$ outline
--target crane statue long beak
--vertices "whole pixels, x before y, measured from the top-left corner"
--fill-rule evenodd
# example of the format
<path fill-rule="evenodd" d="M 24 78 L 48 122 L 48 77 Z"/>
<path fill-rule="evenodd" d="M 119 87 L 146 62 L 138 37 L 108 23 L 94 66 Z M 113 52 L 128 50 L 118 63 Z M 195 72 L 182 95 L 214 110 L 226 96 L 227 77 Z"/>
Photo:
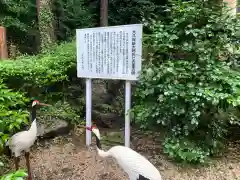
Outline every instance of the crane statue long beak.
<path fill-rule="evenodd" d="M 39 103 L 39 105 L 44 106 L 51 106 L 51 105 L 43 103 Z"/>

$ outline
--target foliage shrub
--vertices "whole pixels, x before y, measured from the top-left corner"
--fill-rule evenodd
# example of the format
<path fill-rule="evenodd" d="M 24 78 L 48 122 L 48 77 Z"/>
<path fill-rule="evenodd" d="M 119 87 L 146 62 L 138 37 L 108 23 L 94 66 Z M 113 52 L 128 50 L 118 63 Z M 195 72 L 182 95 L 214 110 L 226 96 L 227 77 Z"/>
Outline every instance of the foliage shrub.
<path fill-rule="evenodd" d="M 0 176 L 0 180 L 24 180 L 27 175 L 26 170 L 22 170 L 22 169 L 15 172 L 9 173 L 1 177 Z"/>
<path fill-rule="evenodd" d="M 21 125 L 27 124 L 29 115 L 27 111 L 22 110 L 20 109 L 25 109 L 27 101 L 28 102 L 29 102 L 28 98 L 25 97 L 23 93 L 18 92 L 14 92 L 7 88 L 4 84 L 0 83 L 0 155 L 2 151 L 5 144 L 9 137 L 9 134 L 11 134 L 15 132 L 20 129 Z"/>
<path fill-rule="evenodd" d="M 55 103 L 54 102 L 53 106 L 46 109 L 43 109 L 42 111 L 39 118 L 41 118 L 41 115 L 42 113 L 42 118 L 46 119 L 46 117 L 53 118 L 55 118 L 68 121 L 69 122 L 72 124 L 77 124 L 83 119 L 84 113 L 83 115 L 84 109 L 84 104 L 83 100 L 81 105 L 77 106 L 76 107 L 71 104 L 70 104 L 66 101 L 60 102 L 62 101 L 59 101 Z"/>
<path fill-rule="evenodd" d="M 45 53 L 34 56 L 23 56 L 14 61 L 10 60 L 0 61 L 0 77 L 3 81 L 5 83 L 11 88 L 24 91 L 24 92 L 28 92 L 31 96 L 37 95 L 40 93 L 47 92 L 52 85 L 64 83 L 69 80 L 69 74 L 74 71 L 76 71 L 76 66 L 75 43 L 74 42 L 70 43 L 65 43 L 55 47 L 54 49 L 49 51 Z"/>
<path fill-rule="evenodd" d="M 145 60 L 142 73 L 136 91 L 136 104 L 133 110 L 137 122 L 141 124 L 144 129 L 151 126 L 165 127 L 167 132 L 164 143 L 164 150 L 171 157 L 176 159 L 194 163 L 199 162 L 204 162 L 206 158 L 219 152 L 224 145 L 224 139 L 227 132 L 227 128 L 229 124 L 230 116 L 228 109 L 232 108 L 236 110 L 240 103 L 240 73 L 238 68 L 239 62 L 239 57 L 236 53 L 238 44 L 234 43 L 236 32 L 240 23 L 237 19 L 228 15 L 227 10 L 223 4 L 210 1 L 200 1 L 194 0 L 186 2 L 178 1 L 173 0 L 169 6 L 165 9 L 169 16 L 165 20 L 160 20 L 156 17 L 154 20 L 146 21 L 146 28 L 148 28 L 150 33 L 145 37 L 145 44 L 151 50 L 149 59 Z M 238 121 L 232 115 L 232 121 Z M 227 115 L 223 119 L 224 112 Z"/>

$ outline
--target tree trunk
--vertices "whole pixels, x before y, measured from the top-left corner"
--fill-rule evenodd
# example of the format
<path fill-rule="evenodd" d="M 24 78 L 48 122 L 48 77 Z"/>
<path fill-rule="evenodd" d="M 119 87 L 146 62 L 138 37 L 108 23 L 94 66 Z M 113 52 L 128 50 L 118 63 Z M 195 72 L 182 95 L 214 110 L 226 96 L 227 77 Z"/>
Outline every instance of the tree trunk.
<path fill-rule="evenodd" d="M 2 26 L 0 26 L 0 59 L 6 59 L 8 58 L 7 43 L 6 28 Z"/>
<path fill-rule="evenodd" d="M 100 15 L 100 26 L 108 26 L 108 0 L 101 0 Z"/>
<path fill-rule="evenodd" d="M 54 18 L 53 14 L 51 10 L 51 0 L 37 0 L 37 6 L 38 18 L 38 22 L 40 34 L 40 50 L 47 49 L 51 47 L 55 42 L 56 38 L 55 37 L 54 28 L 53 24 Z"/>

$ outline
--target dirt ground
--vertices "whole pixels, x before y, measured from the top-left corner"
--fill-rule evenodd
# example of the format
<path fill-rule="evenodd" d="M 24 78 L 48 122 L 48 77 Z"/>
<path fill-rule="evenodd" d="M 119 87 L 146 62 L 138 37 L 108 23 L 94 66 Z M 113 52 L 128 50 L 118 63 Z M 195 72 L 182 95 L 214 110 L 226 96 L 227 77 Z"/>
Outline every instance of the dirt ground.
<path fill-rule="evenodd" d="M 74 136 L 70 136 L 66 137 L 60 137 L 50 140 L 42 142 L 34 147 L 31 153 L 31 161 L 32 171 L 35 180 L 111 180 L 127 180 L 127 178 L 122 171 L 112 159 L 104 160 L 97 156 L 94 146 L 88 149 L 84 148 L 84 138 L 77 138 Z M 229 149 L 224 158 L 214 160 L 211 164 L 201 168 L 177 165 L 165 157 L 161 152 L 161 145 L 153 140 L 153 136 L 143 136 L 132 140 L 133 144 L 132 147 L 144 155 L 154 164 L 159 168 L 164 180 L 240 180 L 240 145 L 232 145 Z M 25 168 L 25 161 L 23 156 L 20 163 L 22 168 Z M 110 148 L 105 146 L 104 149 Z M 14 168 L 13 162 L 11 167 Z"/>

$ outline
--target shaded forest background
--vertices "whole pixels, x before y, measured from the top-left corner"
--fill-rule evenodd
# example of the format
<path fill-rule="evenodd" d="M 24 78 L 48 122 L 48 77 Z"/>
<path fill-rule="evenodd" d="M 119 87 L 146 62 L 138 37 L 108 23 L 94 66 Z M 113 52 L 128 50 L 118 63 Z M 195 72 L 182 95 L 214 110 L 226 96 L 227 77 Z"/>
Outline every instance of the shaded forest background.
<path fill-rule="evenodd" d="M 38 11 L 37 1 L 23 0 L 20 1 L 11 0 L 7 1 L 1 1 L 0 4 L 1 8 L 0 23 L 7 28 L 8 36 L 8 43 L 12 43 L 17 46 L 19 51 L 22 53 L 27 53 L 31 54 L 39 52 L 41 48 L 40 41 L 42 32 L 46 34 L 42 36 L 42 42 L 48 41 L 53 42 L 70 41 L 75 35 L 75 29 L 79 28 L 100 26 L 100 1 L 80 0 L 81 1 L 73 0 L 68 1 L 64 0 L 56 0 L 52 1 L 48 0 L 43 0 L 39 1 L 39 9 Z M 138 23 L 142 21 L 142 17 L 147 17 L 153 15 L 156 11 L 160 15 L 164 14 L 159 5 L 165 5 L 166 1 L 142 0 L 135 0 L 131 1 L 127 0 L 122 1 L 118 0 L 109 0 L 109 25 L 118 25 Z"/>

